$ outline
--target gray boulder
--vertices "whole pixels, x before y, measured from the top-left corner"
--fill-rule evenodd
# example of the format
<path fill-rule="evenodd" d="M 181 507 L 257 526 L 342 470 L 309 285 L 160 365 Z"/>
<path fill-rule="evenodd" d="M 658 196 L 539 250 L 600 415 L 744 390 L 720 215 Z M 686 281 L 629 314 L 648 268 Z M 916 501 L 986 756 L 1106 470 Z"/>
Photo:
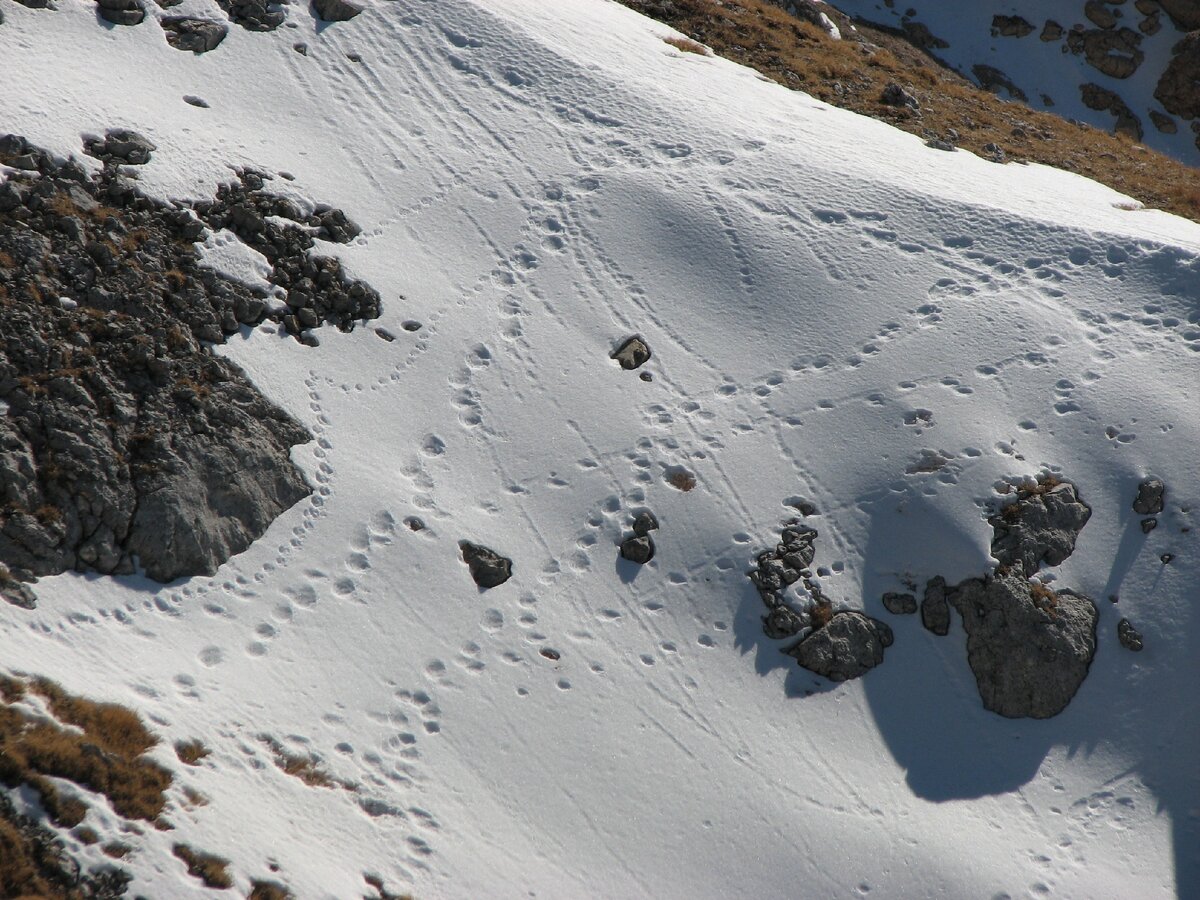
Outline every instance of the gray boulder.
<path fill-rule="evenodd" d="M 140 133 L 127 129 L 114 129 L 108 131 L 104 139 L 93 139 L 85 142 L 85 149 L 91 155 L 103 160 L 130 165 L 141 165 L 149 162 L 153 151 L 157 149 L 156 145 Z M 125 2 L 125 0 L 111 0 L 111 2 Z"/>
<path fill-rule="evenodd" d="M 1121 645 L 1127 649 L 1136 652 L 1140 652 L 1143 648 L 1143 636 L 1132 624 L 1127 618 L 1122 618 L 1118 624 L 1118 639 Z"/>
<path fill-rule="evenodd" d="M 139 0 L 97 0 L 98 14 L 105 20 L 115 25 L 130 26 L 139 24 L 145 19 L 145 10 Z"/>
<path fill-rule="evenodd" d="M 1161 479 L 1153 476 L 1148 476 L 1138 485 L 1138 492 L 1133 504 L 1134 511 L 1140 515 L 1151 515 L 1163 512 L 1164 506 L 1165 484 Z"/>
<path fill-rule="evenodd" d="M 913 594 L 907 593 L 888 592 L 883 595 L 882 600 L 885 608 L 891 613 L 897 615 L 906 615 L 915 613 L 918 608 L 917 602 Z"/>
<path fill-rule="evenodd" d="M 0 565 L 0 598 L 12 605 L 29 610 L 36 608 L 36 597 L 32 590 L 25 584 L 10 577 L 5 568 Z"/>
<path fill-rule="evenodd" d="M 652 538 L 647 534 L 645 535 L 636 535 L 623 541 L 620 546 L 620 557 L 641 565 L 647 563 L 653 558 L 656 549 Z"/>
<path fill-rule="evenodd" d="M 469 567 L 472 578 L 479 587 L 485 589 L 495 587 L 506 582 L 512 575 L 512 561 L 487 547 L 473 544 L 467 541 L 460 541 L 462 557 Z"/>
<path fill-rule="evenodd" d="M 185 17 L 169 17 L 161 21 L 169 45 L 181 51 L 188 51 L 199 54 L 213 50 L 224 40 L 228 30 L 224 25 L 208 20 Z"/>
<path fill-rule="evenodd" d="M 349 0 L 313 0 L 312 7 L 318 17 L 323 21 L 332 22 L 348 21 L 362 12 L 364 7 Z"/>
<path fill-rule="evenodd" d="M 1074 485 L 1068 482 L 1046 482 L 1031 490 L 1021 491 L 1016 500 L 988 520 L 994 531 L 991 552 L 1002 566 L 1015 568 L 1027 576 L 1034 574 L 1043 563 L 1053 566 L 1058 565 L 1070 556 L 1074 549 L 1077 536 L 1090 518 L 1091 509 L 1080 500 Z"/>
<path fill-rule="evenodd" d="M 937 576 L 928 582 L 926 587 L 921 605 L 921 613 L 922 623 L 926 629 L 941 637 L 948 634 L 950 623 L 950 612 L 946 594 L 946 582 L 942 576 Z"/>
<path fill-rule="evenodd" d="M 885 647 L 892 642 L 891 630 L 884 624 L 857 611 L 842 611 L 834 614 L 826 625 L 815 630 L 786 652 L 797 660 L 800 666 L 835 682 L 845 681 L 860 677 L 883 661 Z"/>
<path fill-rule="evenodd" d="M 611 354 L 611 358 L 615 360 L 626 370 L 635 370 L 651 358 L 651 351 L 647 343 L 639 337 L 635 336 L 629 338 L 616 350 Z"/>
<path fill-rule="evenodd" d="M 1008 718 L 1050 718 L 1066 707 L 1086 677 L 1096 649 L 1097 608 L 1090 599 L 1065 590 L 1057 593 L 1033 584 L 1017 571 L 986 578 L 967 580 L 948 593 L 947 600 L 960 613 L 967 636 L 968 661 L 974 675 L 985 708 Z"/>
<path fill-rule="evenodd" d="M 651 530 L 656 530 L 660 527 L 657 519 L 652 512 L 645 510 L 636 515 L 632 528 L 636 536 L 647 536 Z"/>

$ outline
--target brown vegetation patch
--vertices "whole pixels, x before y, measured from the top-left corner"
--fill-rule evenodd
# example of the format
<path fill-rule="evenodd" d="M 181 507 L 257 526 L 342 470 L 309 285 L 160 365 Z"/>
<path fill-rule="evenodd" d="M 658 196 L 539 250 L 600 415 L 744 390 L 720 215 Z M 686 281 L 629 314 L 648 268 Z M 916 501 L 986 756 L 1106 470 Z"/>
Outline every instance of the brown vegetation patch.
<path fill-rule="evenodd" d="M 924 138 L 946 139 L 952 129 L 959 136 L 951 143 L 985 157 L 994 155 L 987 145 L 999 147 L 1011 161 L 1040 163 L 1084 175 L 1145 203 L 1200 222 L 1200 193 L 1197 170 L 1137 143 L 1124 135 L 1115 135 L 998 97 L 981 89 L 912 44 L 903 34 L 856 21 L 857 34 L 843 26 L 843 40 L 834 40 L 820 29 L 762 0 L 618 0 L 624 5 L 667 24 L 722 56 L 754 69 L 781 85 L 806 92 L 829 104 L 880 119 Z M 893 82 L 904 87 L 919 100 L 920 110 L 881 103 L 883 88 Z M 848 23 L 844 16 L 833 15 L 841 23 Z"/>
<path fill-rule="evenodd" d="M 670 467 L 666 473 L 666 480 L 670 485 L 683 492 L 688 492 L 695 488 L 697 481 L 695 475 L 682 467 Z"/>
<path fill-rule="evenodd" d="M 290 752 L 278 740 L 263 734 L 260 739 L 271 751 L 277 766 L 285 773 L 299 779 L 307 785 L 314 787 L 322 787 L 347 786 L 320 767 L 320 758 L 313 755 L 303 755 Z"/>
<path fill-rule="evenodd" d="M 60 686 L 43 678 L 26 683 L 9 678 L 0 688 L 6 702 L 0 706 L 0 783 L 10 787 L 28 785 L 36 791 L 53 821 L 67 828 L 80 824 L 88 808 L 79 798 L 64 794 L 49 778 L 63 778 L 106 796 L 120 815 L 136 819 L 155 819 L 166 805 L 165 791 L 171 783 L 171 773 L 143 755 L 157 742 L 134 712 L 114 704 L 100 703 L 67 694 Z M 39 717 L 15 705 L 30 690 L 43 698 L 57 722 Z"/>
<path fill-rule="evenodd" d="M 294 895 L 287 887 L 276 882 L 254 880 L 248 900 L 294 900 Z"/>
<path fill-rule="evenodd" d="M 685 38 L 669 37 L 664 39 L 665 43 L 670 45 L 683 52 L 691 53 L 703 56 L 709 56 L 709 51 L 705 46 L 695 41 Z"/>
<path fill-rule="evenodd" d="M 191 766 L 197 766 L 201 760 L 210 755 L 211 751 L 198 738 L 186 741 L 177 741 L 174 746 L 176 754 L 180 761 Z"/>
<path fill-rule="evenodd" d="M 172 853 L 187 865 L 188 873 L 199 880 L 208 888 L 227 889 L 233 886 L 233 880 L 228 870 L 229 860 L 196 849 L 187 844 L 177 843 L 172 846 Z"/>
<path fill-rule="evenodd" d="M 364 881 L 377 893 L 373 896 L 365 894 L 363 900 L 413 900 L 412 894 L 398 894 L 388 891 L 382 878 L 376 875 L 370 874 L 364 874 Z"/>

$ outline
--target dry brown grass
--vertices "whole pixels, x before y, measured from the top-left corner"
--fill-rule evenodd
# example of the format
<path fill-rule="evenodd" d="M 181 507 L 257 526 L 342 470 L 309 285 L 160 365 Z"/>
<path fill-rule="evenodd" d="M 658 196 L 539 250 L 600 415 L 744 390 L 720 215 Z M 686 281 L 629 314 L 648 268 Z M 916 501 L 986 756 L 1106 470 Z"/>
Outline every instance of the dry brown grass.
<path fill-rule="evenodd" d="M 666 471 L 666 479 L 667 483 L 679 490 L 684 492 L 688 492 L 694 489 L 697 483 L 697 479 L 692 473 L 681 467 L 672 467 Z"/>
<path fill-rule="evenodd" d="M 174 746 L 176 754 L 180 761 L 191 766 L 198 766 L 201 760 L 210 755 L 211 751 L 198 738 L 186 741 L 177 741 Z"/>
<path fill-rule="evenodd" d="M 307 785 L 314 787 L 325 787 L 346 786 L 321 768 L 319 758 L 313 755 L 302 755 L 289 752 L 278 740 L 263 734 L 260 739 L 271 751 L 276 764 L 284 773 L 299 779 Z"/>
<path fill-rule="evenodd" d="M 364 874 L 364 880 L 376 893 L 374 896 L 364 895 L 363 900 L 413 900 L 412 894 L 398 894 L 388 891 L 382 878 L 376 875 L 370 874 Z"/>
<path fill-rule="evenodd" d="M 625 5 L 669 25 L 722 56 L 749 67 L 787 87 L 805 91 L 827 103 L 887 121 L 901 129 L 925 137 L 945 137 L 951 128 L 959 134 L 956 145 L 985 157 L 984 145 L 995 144 L 1013 161 L 1039 163 L 1084 175 L 1137 199 L 1147 207 L 1160 208 L 1200 222 L 1200 174 L 1197 170 L 1129 139 L 1087 126 L 1072 124 L 1053 114 L 1001 99 L 939 64 L 898 34 L 859 24 L 859 33 L 869 44 L 850 39 L 835 41 L 819 29 L 761 0 L 618 0 Z M 893 81 L 906 87 L 921 103 L 920 115 L 879 102 L 884 86 Z"/>
<path fill-rule="evenodd" d="M 817 598 L 807 611 L 810 624 L 815 631 L 828 625 L 832 618 L 834 613 L 832 603 L 821 598 Z"/>
<path fill-rule="evenodd" d="M 711 55 L 709 50 L 703 45 L 695 41 L 685 38 L 670 37 L 664 38 L 664 42 L 683 52 L 691 53 L 703 56 Z"/>
<path fill-rule="evenodd" d="M 279 883 L 258 880 L 254 880 L 248 900 L 294 900 L 294 896 L 290 889 Z"/>
<path fill-rule="evenodd" d="M 177 843 L 172 846 L 172 853 L 185 863 L 190 875 L 200 880 L 206 887 L 225 890 L 233 886 L 233 880 L 228 870 L 229 860 L 196 849 L 187 844 Z"/>
<path fill-rule="evenodd" d="M 49 779 L 62 778 L 106 796 L 119 814 L 128 818 L 154 820 L 167 804 L 164 793 L 171 783 L 171 773 L 143 755 L 157 742 L 133 711 L 117 705 L 96 702 L 67 694 L 60 686 L 45 679 L 36 679 L 19 687 L 16 679 L 8 679 L 2 690 L 6 703 L 0 706 L 0 782 L 10 787 L 27 785 L 36 791 L 52 820 L 66 828 L 80 824 L 88 809 L 84 801 L 63 792 Z M 31 713 L 13 706 L 28 690 L 41 696 L 58 722 L 35 718 Z"/>

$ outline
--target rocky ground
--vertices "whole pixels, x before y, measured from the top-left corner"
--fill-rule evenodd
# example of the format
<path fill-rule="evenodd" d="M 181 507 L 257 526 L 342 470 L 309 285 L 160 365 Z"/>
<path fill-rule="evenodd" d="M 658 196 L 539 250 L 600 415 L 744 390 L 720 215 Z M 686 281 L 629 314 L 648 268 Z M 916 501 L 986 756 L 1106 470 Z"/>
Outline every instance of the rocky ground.
<path fill-rule="evenodd" d="M 139 568 L 158 582 L 208 572 L 262 534 L 277 514 L 308 494 L 310 488 L 288 459 L 291 446 L 310 439 L 303 427 L 263 398 L 237 367 L 211 351 L 231 334 L 271 318 L 302 341 L 316 342 L 312 330 L 328 323 L 347 330 L 379 313 L 379 294 L 346 275 L 335 260 L 309 253 L 316 239 L 345 243 L 358 232 L 338 210 L 323 206 L 307 212 L 266 190 L 266 175 L 246 171 L 211 200 L 192 205 L 151 200 L 138 191 L 135 166 L 146 161 L 155 148 L 139 135 L 119 131 L 87 142 L 87 152 L 104 162 L 93 174 L 74 160 L 56 160 L 16 135 L 0 139 L 0 161 L 16 170 L 0 187 L 0 305 L 5 323 L 0 344 L 0 503 L 0 555 L 6 600 L 32 606 L 32 593 L 15 583 L 68 570 L 129 573 Z M 196 241 L 225 228 L 269 260 L 275 294 L 247 286 L 203 265 Z"/>

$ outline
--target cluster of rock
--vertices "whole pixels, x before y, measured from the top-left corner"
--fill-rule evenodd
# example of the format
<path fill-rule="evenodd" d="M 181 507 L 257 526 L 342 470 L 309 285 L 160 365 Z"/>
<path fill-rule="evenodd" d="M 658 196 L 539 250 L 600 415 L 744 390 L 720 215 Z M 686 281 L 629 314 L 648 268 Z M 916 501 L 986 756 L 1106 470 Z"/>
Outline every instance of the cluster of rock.
<path fill-rule="evenodd" d="M 1200 5 L 1193 0 L 1135 0 L 1132 7 L 1140 17 L 1135 28 L 1122 24 L 1127 10 L 1124 0 L 1086 0 L 1082 12 L 1092 27 L 1077 23 L 1068 29 L 1055 20 L 1046 19 L 1039 34 L 1040 40 L 1047 43 L 1062 42 L 1062 52 L 1082 56 L 1091 67 L 1114 79 L 1128 79 L 1140 69 L 1146 58 L 1142 45 L 1144 37 L 1157 34 L 1164 26 L 1164 15 L 1182 35 L 1172 48 L 1170 56 L 1155 85 L 1154 97 L 1164 108 L 1146 110 L 1156 129 L 1172 135 L 1179 130 L 1173 115 L 1194 122 L 1200 118 Z M 1083 101 L 1091 109 L 1111 112 L 1115 119 L 1114 130 L 1139 141 L 1144 135 L 1140 117 L 1116 91 L 1093 83 L 1079 85 Z M 992 36 L 1023 38 L 1035 30 L 1034 24 L 1019 16 L 996 14 L 992 21 Z M 1200 148 L 1200 127 L 1196 127 L 1196 145 Z"/>
<path fill-rule="evenodd" d="M 620 545 L 620 556 L 639 565 L 647 564 L 654 556 L 656 548 L 650 531 L 659 529 L 659 524 L 654 514 L 648 511 L 642 511 L 636 515 L 632 526 L 633 535 L 624 539 Z"/>
<path fill-rule="evenodd" d="M 159 20 L 169 45 L 178 50 L 200 54 L 215 50 L 228 34 L 228 26 L 214 19 L 189 16 L 165 16 Z M 251 32 L 266 32 L 275 30 L 286 21 L 285 4 L 268 0 L 217 0 L 217 4 L 231 22 Z M 130 27 L 140 25 L 147 16 L 144 0 L 96 0 L 96 10 L 100 18 L 113 25 Z M 342 22 L 350 20 L 363 11 L 364 6 L 354 0 L 311 0 L 311 11 L 318 20 L 325 22 Z M 50 0 L 15 0 L 30 9 L 54 9 Z M 165 9 L 179 5 L 183 0 L 158 0 L 158 5 Z M 0 25 L 5 20 L 0 10 Z"/>
<path fill-rule="evenodd" d="M 810 567 L 815 556 L 816 530 L 793 521 L 783 528 L 780 541 L 774 549 L 760 553 L 749 576 L 767 610 L 763 620 L 764 633 L 774 641 L 801 636 L 785 653 L 793 657 L 801 667 L 837 682 L 858 678 L 883 661 L 885 648 L 893 644 L 893 634 L 889 626 L 858 611 L 844 610 L 835 612 L 813 577 Z M 788 595 L 793 585 L 801 585 L 808 604 L 801 608 L 794 606 Z"/>
<path fill-rule="evenodd" d="M 12 584 L 71 569 L 128 574 L 139 564 L 155 581 L 209 572 L 260 536 L 275 517 L 310 492 L 290 460 L 290 447 L 310 439 L 304 428 L 262 396 L 237 367 L 208 348 L 243 326 L 281 318 L 264 294 L 202 266 L 195 243 L 206 234 L 205 221 L 185 204 L 158 201 L 141 194 L 129 163 L 148 159 L 155 146 L 143 137 L 123 130 L 88 142 L 88 151 L 106 162 L 93 176 L 74 160 L 60 161 L 17 136 L 0 137 L 0 162 L 18 170 L 0 185 L 0 447 L 0 563 L 6 571 L 2 595 L 11 602 L 29 606 L 32 596 Z M 339 277 L 337 267 L 308 258 L 304 250 L 326 220 L 346 234 L 345 216 L 328 210 L 307 221 L 276 259 L 312 270 L 310 307 L 321 312 L 316 321 L 349 327 L 354 319 L 378 314 L 378 294 Z M 228 195 L 202 211 L 216 220 L 239 204 Z M 258 191 L 251 204 L 259 209 L 270 196 Z M 361 302 L 346 307 L 344 297 L 354 293 Z"/>

